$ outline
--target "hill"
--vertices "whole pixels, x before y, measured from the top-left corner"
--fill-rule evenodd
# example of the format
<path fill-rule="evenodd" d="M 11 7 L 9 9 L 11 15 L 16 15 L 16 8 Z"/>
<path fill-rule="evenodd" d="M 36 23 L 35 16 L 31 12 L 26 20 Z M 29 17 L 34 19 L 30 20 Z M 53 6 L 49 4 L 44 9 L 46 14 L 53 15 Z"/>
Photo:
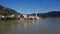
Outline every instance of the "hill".
<path fill-rule="evenodd" d="M 43 18 L 50 17 L 60 17 L 60 11 L 49 11 L 51 12 L 43 13 L 37 13 L 38 16 Z M 34 14 L 29 14 L 32 15 L 36 15 Z"/>
<path fill-rule="evenodd" d="M 48 17 L 60 17 L 60 11 L 52 11 L 47 13 L 48 15 Z"/>
<path fill-rule="evenodd" d="M 13 14 L 21 14 L 19 13 L 14 10 L 10 8 L 5 7 L 1 5 L 0 6 L 0 15 L 4 15 L 5 16 Z"/>

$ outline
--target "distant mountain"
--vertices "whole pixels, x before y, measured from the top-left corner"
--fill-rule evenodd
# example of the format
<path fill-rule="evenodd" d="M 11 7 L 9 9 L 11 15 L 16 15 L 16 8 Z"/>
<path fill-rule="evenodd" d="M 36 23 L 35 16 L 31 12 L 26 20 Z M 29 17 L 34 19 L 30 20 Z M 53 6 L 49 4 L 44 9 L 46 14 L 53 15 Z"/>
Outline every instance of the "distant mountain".
<path fill-rule="evenodd" d="M 21 14 L 12 9 L 5 7 L 1 5 L 0 6 L 0 15 L 4 15 L 5 16 L 13 14 Z"/>
<path fill-rule="evenodd" d="M 51 11 L 47 13 L 37 13 L 38 16 L 43 18 L 50 17 L 60 17 L 60 11 Z M 34 14 L 29 14 L 32 15 L 36 15 Z"/>
<path fill-rule="evenodd" d="M 52 11 L 47 13 L 48 15 L 48 17 L 60 17 L 60 11 Z"/>

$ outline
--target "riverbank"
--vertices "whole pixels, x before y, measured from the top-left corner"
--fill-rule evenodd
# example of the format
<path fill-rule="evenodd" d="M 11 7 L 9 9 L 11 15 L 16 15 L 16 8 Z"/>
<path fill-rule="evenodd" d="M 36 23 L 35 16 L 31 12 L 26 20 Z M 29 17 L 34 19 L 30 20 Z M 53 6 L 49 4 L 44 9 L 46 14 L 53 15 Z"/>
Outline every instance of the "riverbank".
<path fill-rule="evenodd" d="M 4 21 L 0 20 L 0 24 L 13 24 L 20 23 L 24 23 L 33 22 L 34 21 L 35 22 L 39 20 L 10 20 Z"/>

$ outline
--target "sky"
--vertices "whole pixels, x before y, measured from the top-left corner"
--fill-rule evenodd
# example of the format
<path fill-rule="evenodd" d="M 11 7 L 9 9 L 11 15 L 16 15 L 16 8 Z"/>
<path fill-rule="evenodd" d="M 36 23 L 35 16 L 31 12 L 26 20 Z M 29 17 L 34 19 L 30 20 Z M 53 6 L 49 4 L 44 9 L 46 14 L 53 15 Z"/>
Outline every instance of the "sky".
<path fill-rule="evenodd" d="M 0 0 L 0 4 L 6 7 L 11 8 L 15 10 L 20 13 L 24 14 L 37 13 L 45 13 L 51 11 L 60 11 L 60 0 Z"/>

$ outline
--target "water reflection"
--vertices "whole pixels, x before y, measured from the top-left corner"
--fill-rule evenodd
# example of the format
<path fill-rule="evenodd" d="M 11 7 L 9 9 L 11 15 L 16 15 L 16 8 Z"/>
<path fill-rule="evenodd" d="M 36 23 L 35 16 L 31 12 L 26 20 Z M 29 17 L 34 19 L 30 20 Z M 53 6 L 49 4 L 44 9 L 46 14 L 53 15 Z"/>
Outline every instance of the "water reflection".
<path fill-rule="evenodd" d="M 25 31 L 29 28 L 30 25 L 30 27 L 39 23 L 38 21 L 16 21 L 16 24 L 15 21 L 11 21 L 7 23 L 10 23 L 8 24 L 0 24 L 0 34 L 5 34 L 6 32 L 6 34 L 10 32 L 12 33 L 13 32 L 20 30 L 20 32 Z"/>

